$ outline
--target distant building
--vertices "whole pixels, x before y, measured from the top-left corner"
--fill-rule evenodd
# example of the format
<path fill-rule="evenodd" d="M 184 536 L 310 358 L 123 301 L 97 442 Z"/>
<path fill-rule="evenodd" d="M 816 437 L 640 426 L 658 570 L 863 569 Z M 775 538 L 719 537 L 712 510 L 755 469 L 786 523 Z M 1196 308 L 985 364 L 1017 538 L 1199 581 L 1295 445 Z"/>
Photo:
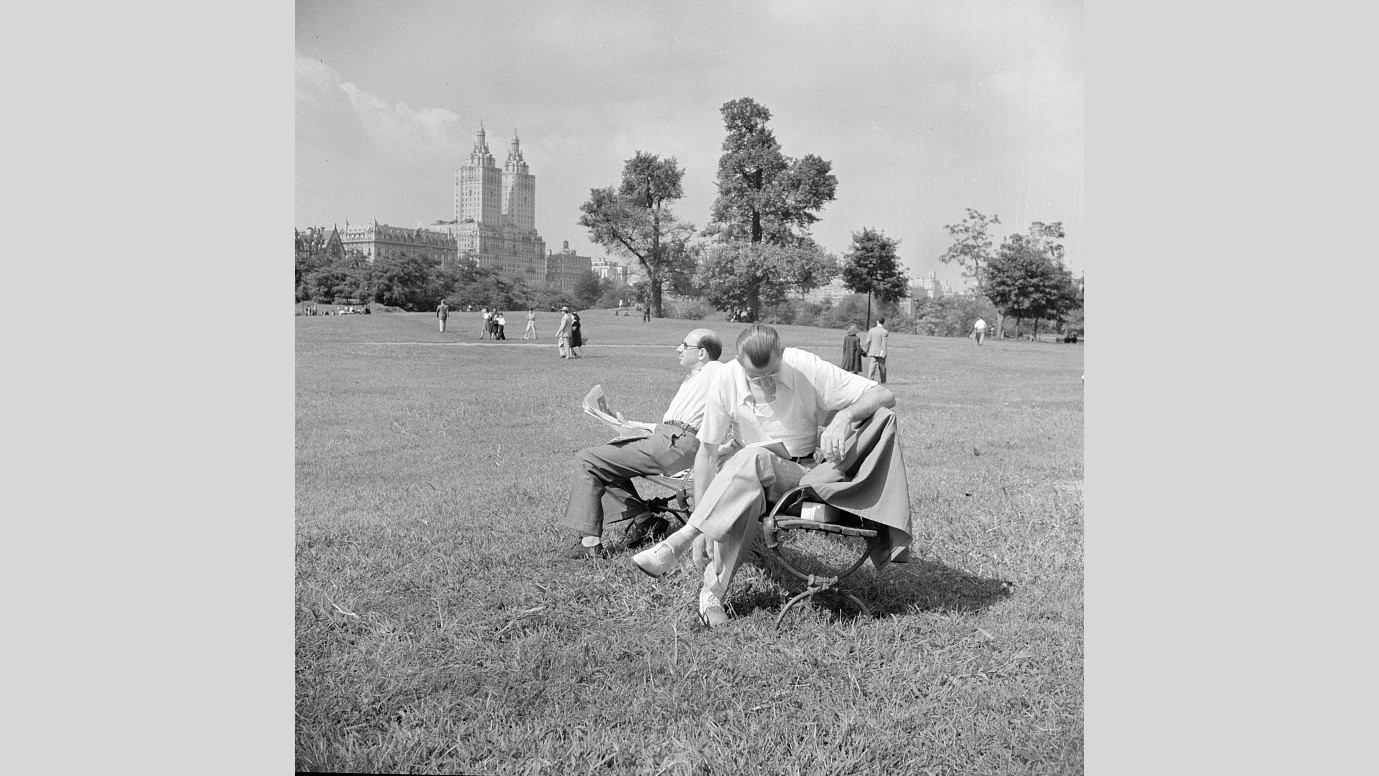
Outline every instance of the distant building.
<path fill-rule="evenodd" d="M 447 233 L 419 228 L 395 227 L 375 221 L 366 225 L 352 225 L 347 222 L 343 235 L 339 238 L 345 251 L 358 250 L 371 262 L 383 257 L 391 257 L 404 254 L 429 258 L 441 263 L 450 263 L 456 258 L 456 247 L 454 238 Z"/>
<path fill-rule="evenodd" d="M 629 278 L 628 267 L 620 263 L 611 261 L 605 257 L 591 261 L 591 270 L 602 280 L 609 280 L 616 289 L 629 285 Z"/>
<path fill-rule="evenodd" d="M 544 264 L 544 278 L 547 285 L 565 292 L 572 291 L 576 283 L 591 272 L 592 264 L 590 257 L 579 255 L 569 248 L 569 241 L 563 241 L 561 252 L 548 252 Z"/>
<path fill-rule="evenodd" d="M 822 303 L 826 301 L 835 306 L 844 299 L 856 292 L 844 287 L 842 278 L 835 278 L 826 285 L 799 294 L 799 298 L 803 301 L 815 303 Z"/>
<path fill-rule="evenodd" d="M 533 285 L 543 285 L 547 273 L 545 243 L 535 229 L 535 179 L 524 159 L 516 132 L 512 138 L 508 155 L 502 168 L 498 168 L 486 142 L 486 133 L 481 125 L 467 163 L 455 169 L 454 221 L 436 223 L 433 228 L 444 231 L 454 238 L 458 255 L 471 258 L 481 267 L 494 270 L 510 278 L 520 278 Z"/>

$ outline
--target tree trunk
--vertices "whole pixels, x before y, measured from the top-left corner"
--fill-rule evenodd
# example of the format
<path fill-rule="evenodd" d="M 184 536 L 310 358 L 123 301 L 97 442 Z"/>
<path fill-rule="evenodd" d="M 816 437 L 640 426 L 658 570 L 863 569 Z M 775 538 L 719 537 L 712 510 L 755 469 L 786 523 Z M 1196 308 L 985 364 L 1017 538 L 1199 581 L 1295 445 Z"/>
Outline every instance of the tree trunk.
<path fill-rule="evenodd" d="M 870 315 L 871 307 L 871 293 L 869 289 L 867 297 L 867 310 L 866 317 L 864 320 L 864 329 L 869 329 L 870 327 L 871 313 Z"/>
<path fill-rule="evenodd" d="M 653 281 L 648 279 L 650 291 L 651 316 L 654 318 L 662 318 L 662 282 L 658 280 Z"/>

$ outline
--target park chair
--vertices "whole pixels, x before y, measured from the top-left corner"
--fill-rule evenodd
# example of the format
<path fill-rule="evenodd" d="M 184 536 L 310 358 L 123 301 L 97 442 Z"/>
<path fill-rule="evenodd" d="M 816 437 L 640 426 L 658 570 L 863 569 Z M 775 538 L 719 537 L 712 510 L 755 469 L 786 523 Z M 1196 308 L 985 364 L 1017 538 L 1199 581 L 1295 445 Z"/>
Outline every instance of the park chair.
<path fill-rule="evenodd" d="M 789 600 L 775 619 L 778 629 L 790 609 L 820 593 L 831 592 L 851 600 L 868 617 L 872 609 L 854 595 L 840 588 L 838 583 L 856 573 L 870 556 L 879 572 L 890 562 L 907 562 L 911 531 L 908 487 L 892 412 L 882 409 L 858 427 L 850 441 L 849 453 L 840 465 L 822 464 L 807 474 L 799 486 L 787 492 L 760 517 L 765 553 L 753 548 L 754 554 L 772 556 L 783 568 L 806 583 L 806 589 Z M 860 553 L 842 572 L 835 575 L 810 574 L 801 570 L 780 551 L 791 531 L 801 536 L 811 533 L 864 540 Z M 692 480 L 688 471 L 672 476 L 648 476 L 643 479 L 673 491 L 674 508 L 667 503 L 666 514 L 684 524 L 692 511 Z M 701 573 L 708 562 L 706 537 L 700 537 L 693 549 L 694 565 Z"/>

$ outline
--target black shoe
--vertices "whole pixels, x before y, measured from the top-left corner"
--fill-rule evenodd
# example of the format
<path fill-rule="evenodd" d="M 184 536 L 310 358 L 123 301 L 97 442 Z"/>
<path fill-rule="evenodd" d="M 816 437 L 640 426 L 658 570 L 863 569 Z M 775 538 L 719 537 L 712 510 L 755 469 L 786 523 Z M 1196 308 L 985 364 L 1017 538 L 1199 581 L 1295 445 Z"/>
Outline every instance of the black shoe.
<path fill-rule="evenodd" d="M 584 546 L 580 540 L 576 540 L 572 546 L 560 553 L 560 557 L 564 559 L 574 560 L 591 559 L 608 559 L 609 553 L 605 547 L 601 544 L 590 547 Z"/>
<path fill-rule="evenodd" d="M 648 513 L 634 519 L 626 530 L 620 543 L 623 549 L 632 549 L 651 541 L 658 541 L 664 538 L 668 531 L 669 525 L 665 519 L 655 514 Z"/>

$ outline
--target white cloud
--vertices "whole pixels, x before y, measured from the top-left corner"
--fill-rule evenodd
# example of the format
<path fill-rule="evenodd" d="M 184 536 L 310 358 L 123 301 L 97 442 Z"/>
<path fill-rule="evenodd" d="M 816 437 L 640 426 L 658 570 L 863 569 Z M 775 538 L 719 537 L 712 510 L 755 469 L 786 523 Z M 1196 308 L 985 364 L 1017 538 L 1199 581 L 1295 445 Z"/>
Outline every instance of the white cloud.
<path fill-rule="evenodd" d="M 338 134 L 350 124 L 366 133 L 375 151 L 385 157 L 400 158 L 415 162 L 440 159 L 452 164 L 469 151 L 469 132 L 461 127 L 458 115 L 445 108 L 412 109 L 404 102 L 393 103 L 365 92 L 342 78 L 333 68 L 321 61 L 303 56 L 299 52 L 296 62 L 296 91 L 299 124 L 309 136 L 315 126 L 323 129 L 326 122 L 334 125 L 331 130 L 319 134 Z"/>

